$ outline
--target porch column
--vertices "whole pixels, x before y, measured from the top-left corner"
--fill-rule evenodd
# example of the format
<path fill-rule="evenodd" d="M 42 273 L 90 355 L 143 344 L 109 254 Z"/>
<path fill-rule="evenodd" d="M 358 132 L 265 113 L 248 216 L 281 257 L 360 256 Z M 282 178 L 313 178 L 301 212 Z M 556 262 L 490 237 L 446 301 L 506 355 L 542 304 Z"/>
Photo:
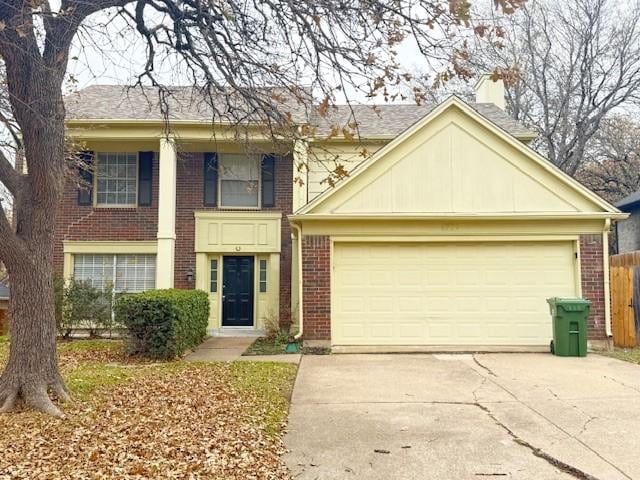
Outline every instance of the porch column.
<path fill-rule="evenodd" d="M 173 139 L 161 138 L 159 148 L 159 188 L 158 211 L 157 251 L 156 270 L 156 289 L 174 288 L 175 244 L 176 192 L 176 147 Z"/>

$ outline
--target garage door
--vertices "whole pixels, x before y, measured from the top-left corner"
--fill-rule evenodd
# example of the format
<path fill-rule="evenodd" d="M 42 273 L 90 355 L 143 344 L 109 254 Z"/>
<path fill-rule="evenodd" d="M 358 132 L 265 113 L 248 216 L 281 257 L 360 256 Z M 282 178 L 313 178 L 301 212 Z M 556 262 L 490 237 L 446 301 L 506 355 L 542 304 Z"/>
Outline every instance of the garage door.
<path fill-rule="evenodd" d="M 546 298 L 553 296 L 576 296 L 574 242 L 560 242 L 502 242 L 420 243 L 336 243 L 334 250 L 334 273 L 332 291 L 332 344 L 340 345 L 548 345 L 551 337 L 551 325 Z"/>

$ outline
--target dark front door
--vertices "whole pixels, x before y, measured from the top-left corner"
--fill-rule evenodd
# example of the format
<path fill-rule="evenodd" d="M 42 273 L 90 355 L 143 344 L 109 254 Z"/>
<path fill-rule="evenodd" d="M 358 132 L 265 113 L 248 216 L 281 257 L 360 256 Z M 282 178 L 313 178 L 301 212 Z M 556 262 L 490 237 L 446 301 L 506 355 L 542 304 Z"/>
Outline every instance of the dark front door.
<path fill-rule="evenodd" d="M 254 258 L 246 256 L 225 256 L 223 259 L 223 303 L 222 326 L 247 327 L 253 326 L 254 269 Z"/>

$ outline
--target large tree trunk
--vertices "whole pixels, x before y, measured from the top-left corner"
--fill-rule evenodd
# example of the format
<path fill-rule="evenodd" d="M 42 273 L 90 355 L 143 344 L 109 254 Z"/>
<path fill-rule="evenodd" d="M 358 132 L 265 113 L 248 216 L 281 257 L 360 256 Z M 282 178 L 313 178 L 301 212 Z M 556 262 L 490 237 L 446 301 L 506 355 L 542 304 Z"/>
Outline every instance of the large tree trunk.
<path fill-rule="evenodd" d="M 7 59 L 8 86 L 13 99 L 21 99 L 30 108 L 23 112 L 19 101 L 12 104 L 20 125 L 24 140 L 24 154 L 29 171 L 14 194 L 16 219 L 15 233 L 5 232 L 2 239 L 6 247 L 0 255 L 8 271 L 11 291 L 9 308 L 10 318 L 10 360 L 0 378 L 0 412 L 10 411 L 18 403 L 58 416 L 63 415 L 47 395 L 50 389 L 62 400 L 69 399 L 57 364 L 53 272 L 54 235 L 58 208 L 63 191 L 65 162 L 64 147 L 65 140 L 64 107 L 59 78 L 54 78 L 45 71 L 23 65 L 13 66 Z"/>
<path fill-rule="evenodd" d="M 28 406 L 57 416 L 61 416 L 61 411 L 53 404 L 48 395 L 48 389 L 52 390 L 58 398 L 65 400 L 69 399 L 57 365 L 56 344 L 56 327 L 55 323 L 51 257 L 47 251 L 33 261 L 14 267 L 10 273 L 11 284 L 10 313 L 10 333 L 11 337 L 9 361 L 0 379 L 0 398 L 3 402 L 0 412 L 10 411 L 21 400 Z"/>

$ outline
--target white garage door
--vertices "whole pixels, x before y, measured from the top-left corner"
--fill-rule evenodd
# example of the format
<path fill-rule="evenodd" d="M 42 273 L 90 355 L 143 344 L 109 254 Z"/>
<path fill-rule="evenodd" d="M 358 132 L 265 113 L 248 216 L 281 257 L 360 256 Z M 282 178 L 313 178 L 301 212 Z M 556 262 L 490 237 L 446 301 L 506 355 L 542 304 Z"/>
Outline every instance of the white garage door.
<path fill-rule="evenodd" d="M 554 296 L 576 296 L 575 262 L 574 242 L 559 242 L 507 242 L 413 243 L 336 243 L 334 250 L 334 273 L 332 291 L 332 343 L 336 345 L 528 345 L 548 345 L 552 334 L 546 298 Z"/>

